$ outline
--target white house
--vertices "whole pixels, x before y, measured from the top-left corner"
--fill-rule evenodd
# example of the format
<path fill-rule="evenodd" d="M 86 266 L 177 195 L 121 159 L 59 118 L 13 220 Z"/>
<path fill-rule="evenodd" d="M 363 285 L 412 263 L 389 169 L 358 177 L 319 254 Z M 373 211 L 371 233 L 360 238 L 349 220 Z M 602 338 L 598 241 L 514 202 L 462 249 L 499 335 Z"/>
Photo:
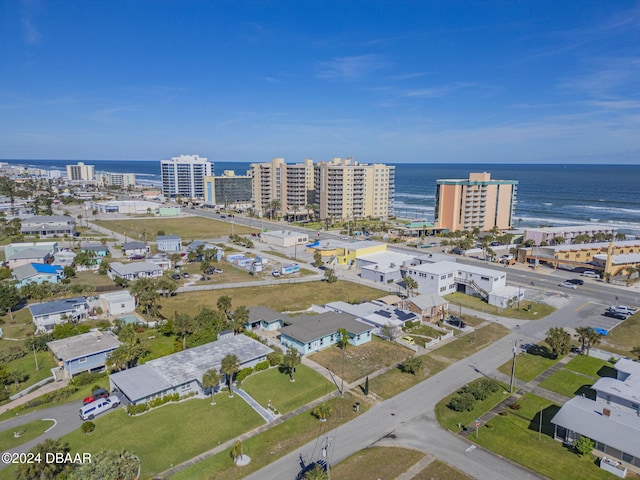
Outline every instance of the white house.
<path fill-rule="evenodd" d="M 140 278 L 155 278 L 163 275 L 163 271 L 161 267 L 153 263 L 143 261 L 139 262 L 136 262 L 125 264 L 118 262 L 114 262 L 110 264 L 108 275 L 111 279 L 115 279 L 116 276 L 127 280 L 132 280 L 134 281 Z"/>
<path fill-rule="evenodd" d="M 52 331 L 56 324 L 63 324 L 67 319 L 75 321 L 82 320 L 87 317 L 89 310 L 89 305 L 84 297 L 76 297 L 67 299 L 51 301 L 37 304 L 32 304 L 28 306 L 36 326 L 36 332 L 48 332 Z"/>
<path fill-rule="evenodd" d="M 125 291 L 119 291 L 101 294 L 99 297 L 100 303 L 104 313 L 115 316 L 129 313 L 135 311 L 136 305 L 136 301 L 129 291 L 123 290 Z"/>

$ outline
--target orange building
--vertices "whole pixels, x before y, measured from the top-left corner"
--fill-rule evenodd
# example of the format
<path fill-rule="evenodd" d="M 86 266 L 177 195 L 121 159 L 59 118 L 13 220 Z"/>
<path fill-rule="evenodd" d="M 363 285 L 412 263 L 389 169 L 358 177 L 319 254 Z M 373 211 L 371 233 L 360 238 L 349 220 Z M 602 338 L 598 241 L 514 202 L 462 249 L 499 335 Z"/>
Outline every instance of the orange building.
<path fill-rule="evenodd" d="M 482 231 L 488 231 L 496 227 L 501 230 L 511 229 L 512 225 L 518 180 L 491 180 L 490 173 L 483 173 L 470 173 L 469 179 L 442 179 L 436 180 L 435 216 L 435 224 L 437 228 L 446 229 L 450 231 L 466 230 L 470 231 L 477 227 Z"/>

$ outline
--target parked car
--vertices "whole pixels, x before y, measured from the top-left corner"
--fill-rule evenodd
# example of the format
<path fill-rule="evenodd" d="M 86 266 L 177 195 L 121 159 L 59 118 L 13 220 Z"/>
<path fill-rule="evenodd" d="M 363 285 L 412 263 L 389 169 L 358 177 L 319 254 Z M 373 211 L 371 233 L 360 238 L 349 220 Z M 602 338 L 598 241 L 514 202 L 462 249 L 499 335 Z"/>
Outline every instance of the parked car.
<path fill-rule="evenodd" d="M 116 407 L 121 403 L 119 398 L 113 394 L 107 398 L 103 398 L 96 401 L 92 403 L 85 405 L 80 409 L 79 413 L 81 420 L 93 420 L 95 416 Z"/>
<path fill-rule="evenodd" d="M 569 283 L 571 283 L 575 285 L 583 285 L 584 283 L 585 282 L 581 279 L 570 279 L 566 281 Z"/>
<path fill-rule="evenodd" d="M 180 280 L 181 276 L 179 275 L 181 274 L 175 273 L 171 275 L 171 278 L 174 280 Z"/>
<path fill-rule="evenodd" d="M 626 315 L 632 315 L 636 313 L 637 312 L 637 308 L 618 305 L 620 306 L 613 306 L 609 308 L 609 310 Z"/>
<path fill-rule="evenodd" d="M 109 397 L 109 393 L 106 389 L 102 388 L 98 388 L 93 391 L 91 395 L 83 399 L 83 405 L 86 405 L 95 401 L 102 398 L 107 398 Z"/>
<path fill-rule="evenodd" d="M 220 269 L 217 268 L 212 271 L 215 271 L 213 272 L 217 274 L 221 274 L 224 272 L 222 271 L 224 270 Z"/>
<path fill-rule="evenodd" d="M 615 311 L 609 310 L 608 310 L 604 312 L 604 316 L 617 319 L 620 320 L 626 320 L 627 316 L 621 313 Z"/>
<path fill-rule="evenodd" d="M 410 345 L 414 345 L 415 343 L 414 339 L 410 336 L 402 336 L 401 339 L 402 340 L 408 344 Z"/>
<path fill-rule="evenodd" d="M 281 275 L 280 271 L 276 270 L 273 270 L 272 272 L 272 276 L 275 277 L 279 277 Z"/>
<path fill-rule="evenodd" d="M 452 315 L 448 318 L 447 323 L 455 327 L 461 328 L 461 329 L 466 327 L 466 323 L 460 319 Z"/>
<path fill-rule="evenodd" d="M 131 255 L 127 258 L 130 260 L 141 260 L 145 258 L 143 255 Z"/>
<path fill-rule="evenodd" d="M 587 277 L 590 278 L 600 278 L 600 276 L 594 271 L 589 270 L 582 272 L 581 276 Z"/>
<path fill-rule="evenodd" d="M 567 281 L 560 283 L 560 286 L 567 288 L 573 289 L 577 289 L 577 286 L 574 284 Z"/>
<path fill-rule="evenodd" d="M 185 278 L 190 278 L 190 274 L 186 272 L 185 272 L 181 275 Z"/>

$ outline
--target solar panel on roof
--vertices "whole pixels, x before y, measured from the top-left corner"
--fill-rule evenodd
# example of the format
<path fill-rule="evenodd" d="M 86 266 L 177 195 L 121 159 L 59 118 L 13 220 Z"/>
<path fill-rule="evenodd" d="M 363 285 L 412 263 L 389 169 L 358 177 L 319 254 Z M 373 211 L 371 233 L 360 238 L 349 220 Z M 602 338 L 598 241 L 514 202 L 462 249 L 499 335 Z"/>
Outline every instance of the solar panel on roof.
<path fill-rule="evenodd" d="M 391 318 L 391 313 L 388 312 L 384 310 L 380 310 L 380 311 L 373 312 L 377 314 L 378 314 L 386 318 Z"/>

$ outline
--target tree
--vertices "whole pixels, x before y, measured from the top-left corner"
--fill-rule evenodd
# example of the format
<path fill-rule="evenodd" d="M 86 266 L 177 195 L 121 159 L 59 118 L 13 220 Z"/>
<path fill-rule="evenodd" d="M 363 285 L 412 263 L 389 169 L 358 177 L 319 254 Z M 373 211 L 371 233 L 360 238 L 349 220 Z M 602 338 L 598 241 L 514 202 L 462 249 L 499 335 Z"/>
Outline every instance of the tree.
<path fill-rule="evenodd" d="M 558 358 L 565 355 L 570 351 L 571 345 L 571 335 L 561 327 L 551 327 L 547 333 L 545 341 L 550 347 L 555 358 Z"/>
<path fill-rule="evenodd" d="M 329 479 L 328 474 L 324 468 L 320 465 L 316 463 L 313 467 L 304 473 L 302 480 L 325 480 Z"/>
<path fill-rule="evenodd" d="M 228 354 L 223 358 L 221 362 L 221 366 L 220 370 L 222 374 L 226 376 L 227 383 L 230 397 L 233 397 L 232 387 L 233 379 L 234 375 L 239 371 L 240 367 L 240 361 L 238 357 L 234 354 Z"/>
<path fill-rule="evenodd" d="M 4 312 L 8 312 L 10 316 L 10 320 L 13 321 L 12 311 L 22 300 L 22 296 L 16 286 L 12 284 L 2 282 L 0 285 L 0 311 Z"/>
<path fill-rule="evenodd" d="M 400 335 L 401 331 L 398 327 L 389 322 L 380 328 L 380 333 L 383 337 L 388 339 L 390 341 L 394 341 Z"/>
<path fill-rule="evenodd" d="M 329 283 L 333 283 L 337 282 L 338 279 L 333 269 L 326 269 L 324 275 L 324 279 Z"/>
<path fill-rule="evenodd" d="M 410 373 L 414 375 L 418 374 L 422 371 L 423 365 L 422 358 L 418 357 L 410 357 L 403 362 L 402 367 L 402 371 L 406 373 Z"/>
<path fill-rule="evenodd" d="M 369 377 L 367 376 L 365 380 L 365 385 L 363 391 L 364 395 L 367 396 L 369 395 Z"/>
<path fill-rule="evenodd" d="M 316 250 L 313 257 L 314 259 L 312 265 L 317 268 L 321 267 L 324 264 L 322 255 L 320 251 Z"/>
<path fill-rule="evenodd" d="M 639 361 L 640 359 L 640 346 L 635 346 L 631 351 L 631 353 L 637 356 Z"/>
<path fill-rule="evenodd" d="M 171 296 L 178 288 L 176 282 L 165 276 L 162 276 L 156 280 L 156 287 L 161 293 L 163 297 L 167 298 Z"/>
<path fill-rule="evenodd" d="M 175 332 L 182 336 L 182 349 L 185 350 L 186 348 L 186 339 L 188 335 L 194 332 L 195 323 L 193 318 L 189 314 L 185 313 L 180 313 L 180 314 L 176 312 L 173 322 L 173 328 Z"/>
<path fill-rule="evenodd" d="M 576 337 L 580 338 L 581 346 L 581 353 L 584 354 L 586 349 L 586 354 L 588 357 L 591 347 L 596 345 L 600 342 L 602 335 L 596 332 L 593 328 L 589 327 L 577 327 L 576 330 Z"/>
<path fill-rule="evenodd" d="M 30 449 L 29 453 L 33 454 L 33 458 L 41 458 L 41 462 L 29 462 L 21 463 L 17 472 L 19 480 L 35 480 L 54 479 L 64 472 L 69 472 L 71 468 L 70 464 L 63 461 L 58 462 L 56 456 L 50 461 L 45 461 L 48 453 L 58 453 L 65 454 L 69 453 L 70 449 L 67 443 L 61 443 L 60 440 L 47 439 Z"/>
<path fill-rule="evenodd" d="M 349 339 L 348 332 L 345 328 L 339 328 L 337 331 L 338 336 L 337 346 L 342 350 L 341 361 L 341 384 L 340 393 L 343 394 L 344 392 L 344 364 L 345 352 L 347 347 L 349 343 Z"/>
<path fill-rule="evenodd" d="M 214 399 L 215 387 L 219 385 L 220 379 L 220 374 L 214 369 L 210 369 L 204 373 L 202 380 L 202 384 L 205 389 L 211 388 L 211 404 L 214 405 L 215 403 Z"/>
<path fill-rule="evenodd" d="M 234 464 L 237 464 L 242 458 L 244 456 L 243 451 L 243 445 L 242 443 L 239 439 L 234 445 L 230 451 L 230 455 L 234 462 Z"/>
<path fill-rule="evenodd" d="M 332 413 L 332 409 L 327 403 L 323 402 L 314 407 L 310 413 L 317 418 L 322 421 L 326 421 L 330 417 Z"/>
<path fill-rule="evenodd" d="M 290 376 L 290 381 L 295 382 L 294 374 L 296 370 L 296 366 L 301 363 L 301 359 L 300 352 L 296 349 L 290 346 L 283 358 L 283 362 L 282 364 L 284 368 Z"/>
<path fill-rule="evenodd" d="M 416 280 L 411 277 L 411 276 L 408 275 L 404 277 L 404 283 L 408 298 L 409 297 L 411 297 L 415 290 L 418 289 L 418 284 Z"/>
<path fill-rule="evenodd" d="M 159 298 L 155 281 L 150 278 L 142 278 L 131 284 L 131 294 L 137 297 L 137 301 L 138 307 L 143 309 L 147 315 L 155 315 L 157 312 L 157 305 Z"/>
<path fill-rule="evenodd" d="M 582 456 L 591 456 L 594 446 L 594 442 L 589 438 L 584 436 L 580 436 L 576 441 L 574 447 L 577 452 Z"/>
<path fill-rule="evenodd" d="M 68 279 L 69 279 L 76 276 L 76 274 L 75 270 L 72 266 L 68 265 L 63 268 L 63 276 Z"/>
<path fill-rule="evenodd" d="M 92 456 L 91 461 L 83 463 L 69 474 L 68 480 L 132 480 L 138 478 L 140 461 L 133 453 L 123 450 L 118 451 L 114 450 L 104 450 Z"/>
<path fill-rule="evenodd" d="M 226 322 L 228 322 L 230 318 L 230 314 L 232 305 L 232 301 L 231 297 L 227 295 L 222 295 L 224 296 L 219 297 L 217 301 L 217 307 L 220 312 L 223 313 Z"/>
<path fill-rule="evenodd" d="M 234 332 L 234 334 L 238 334 L 242 332 L 245 328 L 245 326 L 249 320 L 249 310 L 246 306 L 242 305 L 234 310 L 230 323 L 230 327 Z"/>

